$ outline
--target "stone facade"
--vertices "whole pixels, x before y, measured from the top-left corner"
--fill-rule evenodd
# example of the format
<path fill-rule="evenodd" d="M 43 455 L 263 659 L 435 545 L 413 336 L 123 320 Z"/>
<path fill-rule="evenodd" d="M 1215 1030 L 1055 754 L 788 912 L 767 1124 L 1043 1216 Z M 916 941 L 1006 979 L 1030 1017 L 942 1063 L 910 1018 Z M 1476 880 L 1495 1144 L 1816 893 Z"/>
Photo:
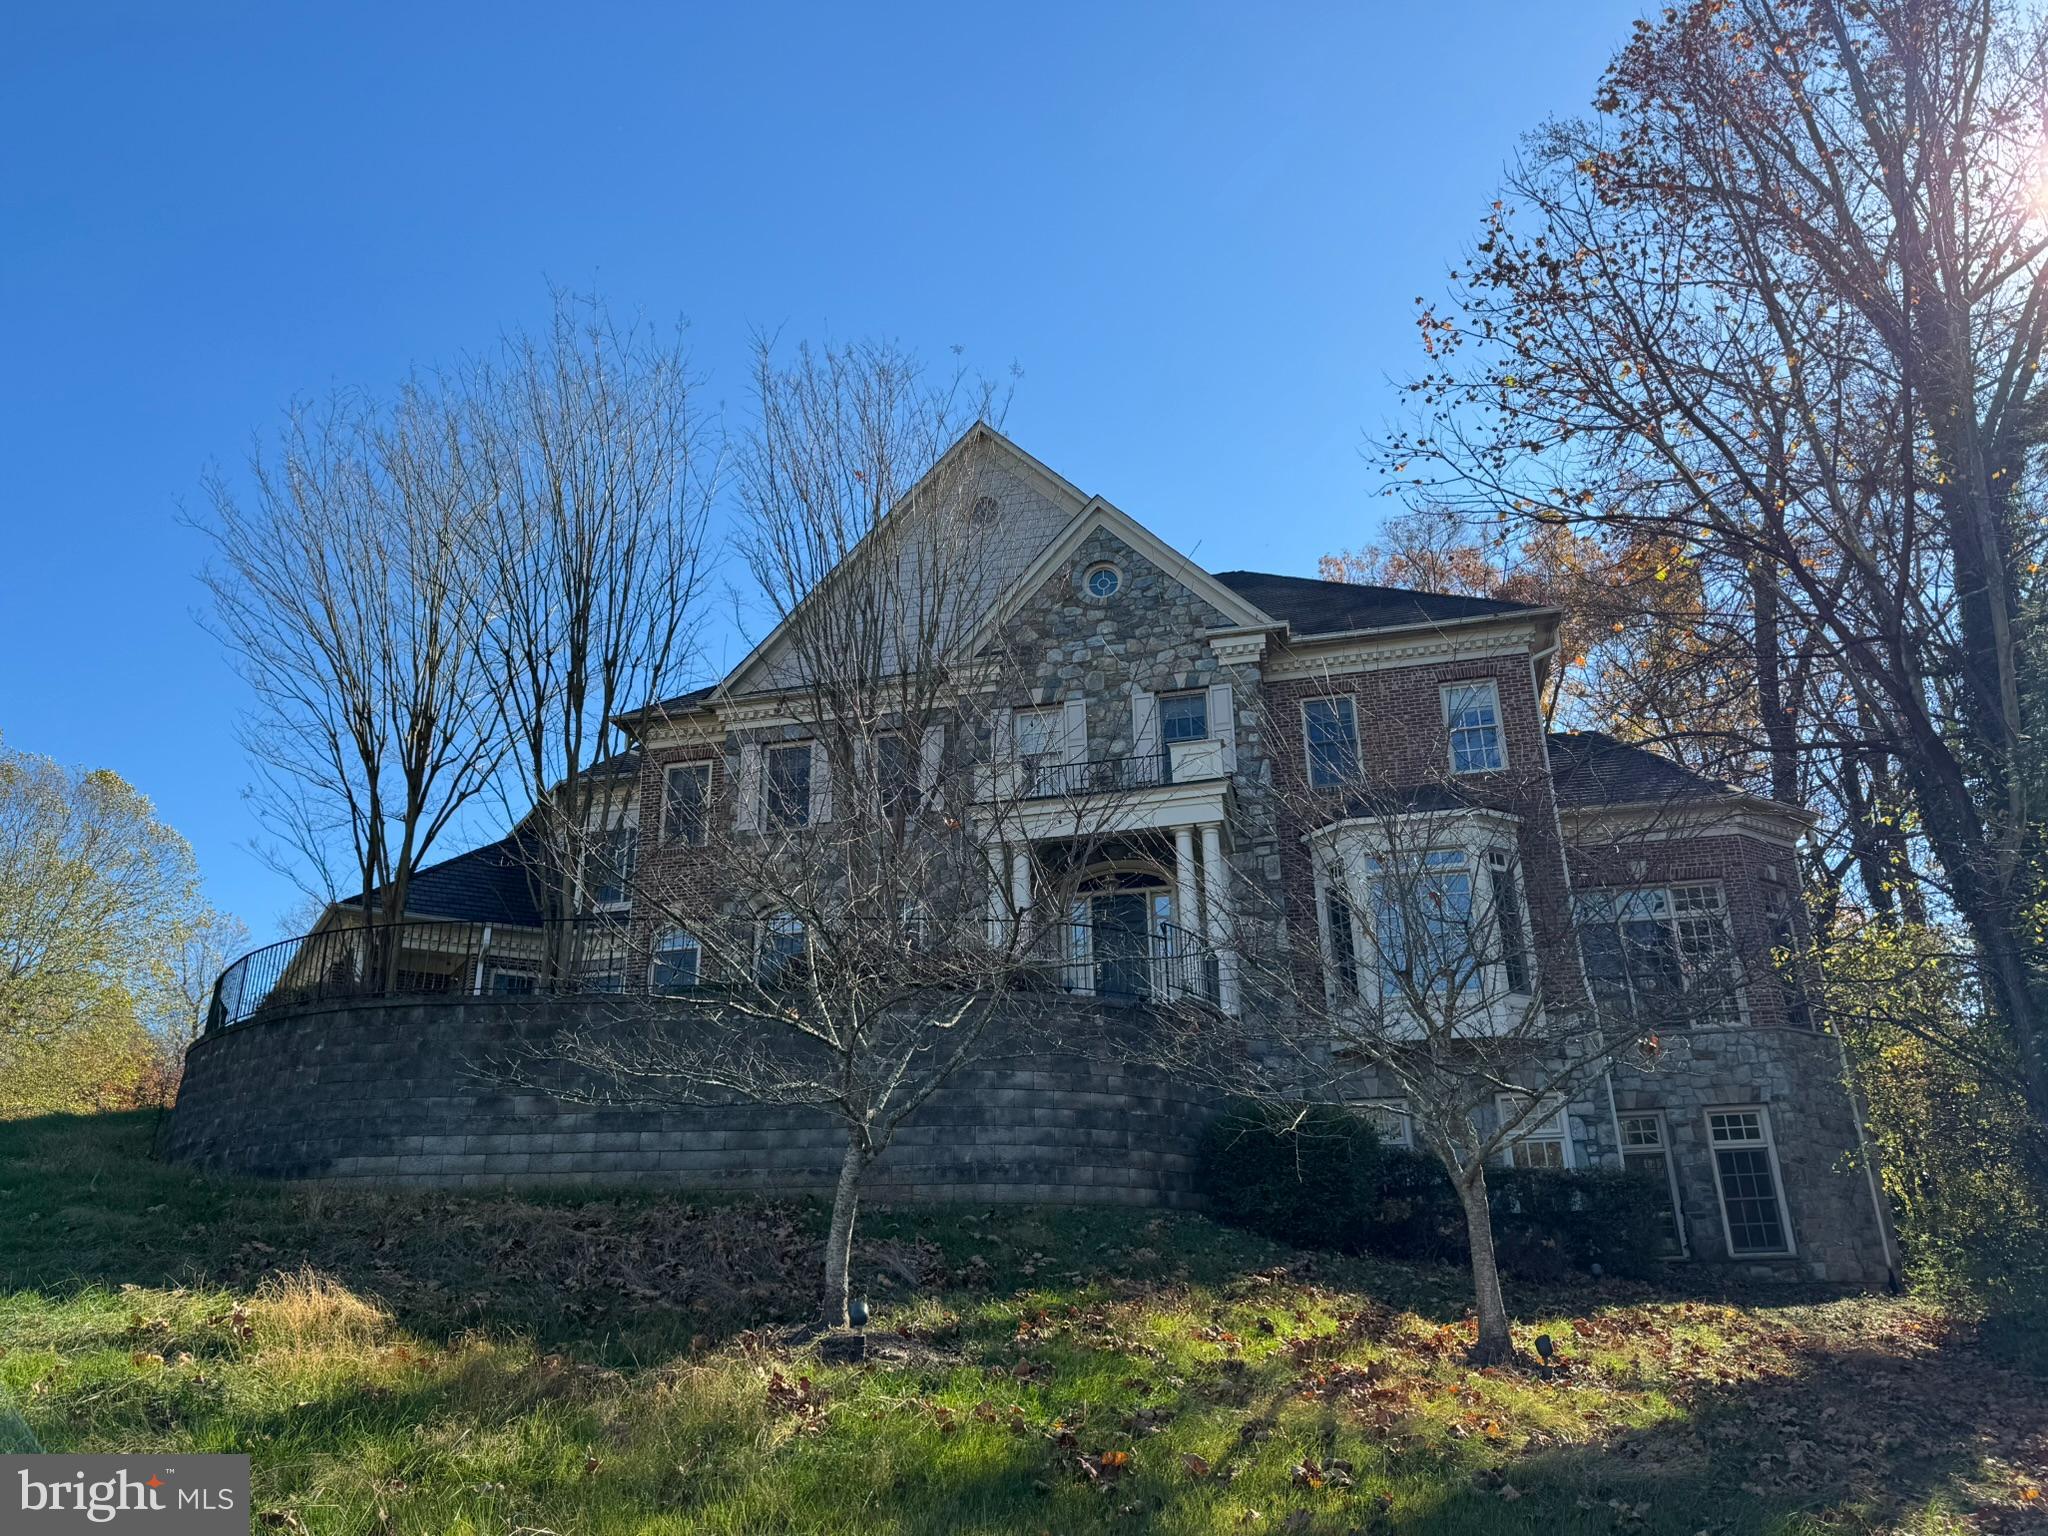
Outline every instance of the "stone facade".
<path fill-rule="evenodd" d="M 1510 831 L 1538 954 L 1574 955 L 1573 894 L 1709 881 L 1723 893 L 1732 946 L 1743 954 L 1767 953 L 1795 909 L 1797 810 L 1736 797 L 1685 800 L 1681 817 L 1618 792 L 1616 804 L 1564 803 L 1537 697 L 1557 618 L 1546 610 L 1386 592 L 1361 603 L 1309 591 L 1299 612 L 1281 605 L 1295 589 L 1330 585 L 1198 570 L 1107 505 L 1078 492 L 998 441 L 1000 565 L 1020 583 L 998 638 L 1026 666 L 1002 707 L 1070 706 L 1084 713 L 1089 762 L 1160 752 L 1145 723 L 1162 695 L 1201 692 L 1227 770 L 1199 828 L 1153 819 L 1116 864 L 1118 880 L 1151 878 L 1180 928 L 1213 937 L 1211 891 L 1226 892 L 1236 946 L 1268 945 L 1313 962 L 1321 947 L 1312 837 L 1426 790 L 1455 810 L 1491 813 Z M 286 1176 L 482 1182 L 648 1177 L 725 1187 L 819 1190 L 828 1184 L 838 1152 L 825 1122 L 788 1111 L 725 1109 L 682 1115 L 583 1110 L 479 1087 L 459 1066 L 508 1032 L 553 1028 L 542 1007 L 474 1001 L 287 1013 L 201 1041 L 192 1052 L 171 1138 L 172 1155 L 211 1166 Z M 1597 1079 L 1567 1106 L 1574 1166 L 1618 1164 L 1625 1123 L 1659 1117 L 1690 1258 L 1730 1260 L 1708 1111 L 1760 1107 L 1791 1240 L 1781 1255 L 1740 1261 L 1762 1272 L 1874 1284 L 1885 1276 L 1889 1249 L 1833 1039 L 1810 1031 L 1781 990 L 1750 985 L 1740 1028 L 1667 1041 L 1655 1063 Z M 1167 1083 L 1078 1060 L 987 1069 L 949 1085 L 877 1169 L 879 1197 L 1185 1201 L 1203 1107 Z M 768 690 L 748 691 L 736 677 L 643 735 L 638 770 L 639 892 L 631 928 L 642 951 L 665 898 L 707 895 L 705 860 L 662 830 L 663 776 L 676 763 L 711 763 L 709 816 L 732 818 L 764 743 L 805 739 Z M 1495 685 L 1503 766 L 1452 776 L 1444 689 L 1481 679 Z M 1357 779 L 1325 792 L 1309 790 L 1303 710 L 1310 699 L 1350 699 L 1357 723 Z M 1547 1006 L 1578 1007 L 1586 975 L 1575 959 L 1537 967 Z M 947 760 L 1003 749 L 989 727 L 946 741 Z M 1058 851 L 1026 842 L 1002 849 L 1004 879 Z M 973 838 L 972 806 L 953 803 L 946 824 Z M 1091 592 L 1090 573 L 1113 568 L 1114 592 Z"/>

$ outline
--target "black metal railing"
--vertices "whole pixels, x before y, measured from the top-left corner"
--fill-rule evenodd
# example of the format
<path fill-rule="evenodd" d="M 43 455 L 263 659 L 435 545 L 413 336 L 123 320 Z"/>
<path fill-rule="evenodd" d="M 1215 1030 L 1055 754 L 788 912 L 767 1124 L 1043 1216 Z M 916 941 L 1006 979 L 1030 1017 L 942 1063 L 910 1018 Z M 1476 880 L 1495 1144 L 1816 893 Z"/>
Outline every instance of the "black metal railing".
<path fill-rule="evenodd" d="M 1065 993 L 1118 1003 L 1215 1002 L 1218 994 L 1218 966 L 1215 952 L 1194 932 L 1166 922 L 1145 929 L 1106 923 L 1065 923 L 1049 924 L 1033 937 L 1029 980 Z"/>
<path fill-rule="evenodd" d="M 334 1000 L 452 996 L 622 992 L 632 987 L 633 953 L 623 921 L 601 914 L 529 926 L 429 920 L 337 927 L 270 945 L 240 957 L 223 972 L 216 984 L 206 1024 L 208 1032 L 233 1026 L 269 1009 Z"/>
<path fill-rule="evenodd" d="M 1170 756 L 1164 752 L 1072 762 L 1026 761 L 1019 764 L 1020 781 L 1019 794 L 1026 799 L 1057 798 L 1162 787 L 1172 782 Z"/>
<path fill-rule="evenodd" d="M 531 926 L 424 920 L 334 928 L 267 946 L 236 959 L 217 979 L 206 1023 L 207 1032 L 227 1029 L 275 1009 L 332 1001 L 500 996 L 683 995 L 732 989 L 736 978 L 720 975 L 709 954 L 696 949 L 651 950 L 646 933 L 632 934 L 620 915 L 596 915 Z M 1216 958 L 1192 931 L 1161 923 L 1148 930 L 1115 924 L 1060 922 L 1033 931 L 1020 964 L 968 962 L 954 974 L 998 980 L 1007 972 L 1017 985 L 1124 1003 L 1216 999 Z M 764 942 L 755 946 L 756 962 L 782 972 L 782 985 L 800 990 L 802 959 Z M 742 987 L 777 984 L 764 974 L 736 979 Z"/>

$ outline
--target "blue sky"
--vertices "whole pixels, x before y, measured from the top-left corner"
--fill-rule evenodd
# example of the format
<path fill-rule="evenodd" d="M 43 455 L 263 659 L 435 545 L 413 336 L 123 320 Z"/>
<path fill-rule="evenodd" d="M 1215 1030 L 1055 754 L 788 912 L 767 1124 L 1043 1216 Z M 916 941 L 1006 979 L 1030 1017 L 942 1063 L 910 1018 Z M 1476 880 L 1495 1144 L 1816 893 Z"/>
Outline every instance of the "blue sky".
<path fill-rule="evenodd" d="M 10 745 L 123 773 L 196 845 L 211 895 L 268 939 L 293 901 L 292 887 L 249 855 L 236 680 L 196 620 L 201 539 L 177 521 L 209 460 L 233 466 L 290 397 L 346 384 L 375 388 L 545 315 L 549 280 L 603 293 L 622 311 L 687 320 L 713 396 L 743 411 L 746 340 L 764 325 L 792 337 L 892 336 L 937 361 L 1023 371 L 1008 430 L 1072 481 L 1106 495 L 1207 565 L 1311 573 L 1318 554 L 1365 539 L 1381 514 L 1360 442 L 1400 407 L 1395 381 L 1414 369 L 1413 299 L 1440 291 L 1520 133 L 1548 114 L 1579 111 L 1640 5 L 1479 0 L 1430 6 L 390 5 L 57 5 L 21 0 L 0 16 L 0 464 L 0 730 Z"/>

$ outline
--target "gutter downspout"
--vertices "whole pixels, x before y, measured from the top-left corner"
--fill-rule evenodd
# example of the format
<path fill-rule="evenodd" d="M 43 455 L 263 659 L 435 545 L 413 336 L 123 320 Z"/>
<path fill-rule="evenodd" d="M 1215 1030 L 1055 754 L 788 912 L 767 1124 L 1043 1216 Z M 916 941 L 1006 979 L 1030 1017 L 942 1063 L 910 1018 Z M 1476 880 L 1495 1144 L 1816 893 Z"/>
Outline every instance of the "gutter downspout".
<path fill-rule="evenodd" d="M 1573 888 L 1570 853 L 1555 795 L 1554 769 L 1549 754 L 1548 725 L 1543 716 L 1539 666 L 1559 652 L 1559 643 L 1554 635 L 1549 645 L 1530 653 L 1530 678 L 1533 702 L 1542 728 L 1539 735 L 1546 781 L 1552 785 L 1552 814 L 1553 830 L 1565 879 L 1566 918 L 1569 924 Z M 1610 1125 L 1614 1139 L 1613 1147 L 1614 1167 L 1625 1167 L 1618 1107 L 1612 1080 L 1613 1062 L 1610 1055 L 1601 1074 L 1610 1113 Z M 1589 976 L 1586 972 L 1582 947 L 1575 943 L 1572 947 L 1577 957 L 1576 964 L 1583 996 L 1590 1005 L 1593 997 Z M 1686 1238 L 1680 1232 L 1682 1248 Z"/>

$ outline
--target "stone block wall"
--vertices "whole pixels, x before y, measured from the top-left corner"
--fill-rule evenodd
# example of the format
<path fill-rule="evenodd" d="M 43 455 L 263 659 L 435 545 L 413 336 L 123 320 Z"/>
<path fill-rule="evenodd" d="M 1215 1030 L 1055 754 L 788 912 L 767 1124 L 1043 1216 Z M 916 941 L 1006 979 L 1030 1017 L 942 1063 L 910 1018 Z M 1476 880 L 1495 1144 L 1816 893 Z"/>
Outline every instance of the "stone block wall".
<path fill-rule="evenodd" d="M 168 1159 L 230 1174 L 475 1187 L 638 1180 L 691 1188 L 829 1194 L 842 1156 L 844 1139 L 825 1112 L 745 1105 L 670 1112 L 588 1107 L 501 1085 L 480 1065 L 523 1041 L 538 1044 L 566 1025 L 596 1028 L 625 1005 L 616 1000 L 477 999 L 321 1005 L 275 1015 L 201 1040 L 190 1050 L 166 1145 Z M 1207 1110 L 1197 1098 L 1157 1073 L 1063 1053 L 989 1062 L 953 1080 L 908 1123 L 870 1175 L 869 1198 L 885 1201 L 941 1200 L 1186 1205 L 1194 1201 L 1194 1145 Z"/>

